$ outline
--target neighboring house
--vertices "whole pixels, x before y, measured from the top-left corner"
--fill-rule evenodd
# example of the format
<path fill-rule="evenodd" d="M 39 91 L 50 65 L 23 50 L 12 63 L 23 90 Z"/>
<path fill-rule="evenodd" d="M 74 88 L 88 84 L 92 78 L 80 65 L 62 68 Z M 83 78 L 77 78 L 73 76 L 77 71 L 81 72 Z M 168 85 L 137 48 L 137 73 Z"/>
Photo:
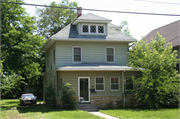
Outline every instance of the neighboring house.
<path fill-rule="evenodd" d="M 177 50 L 178 52 L 178 57 L 176 57 L 180 59 L 180 20 L 179 20 L 177 21 L 176 21 L 167 25 L 161 27 L 151 31 L 150 33 L 143 38 L 143 40 L 146 40 L 147 38 L 147 42 L 150 43 L 151 39 L 155 39 L 156 35 L 157 37 L 157 32 L 164 37 L 166 41 L 165 45 L 166 47 L 167 43 L 172 43 L 173 49 L 173 50 Z M 176 68 L 179 72 L 180 74 L 180 66 L 178 61 Z"/>
<path fill-rule="evenodd" d="M 99 108 L 107 107 L 112 101 L 115 108 L 120 103 L 125 105 L 129 103 L 133 96 L 127 97 L 123 96 L 125 91 L 133 89 L 134 85 L 132 81 L 131 76 L 135 76 L 138 71 L 136 70 L 132 70 L 132 67 L 127 67 L 128 55 L 129 44 L 137 40 L 125 35 L 119 32 L 120 27 L 115 25 L 111 24 L 111 20 L 89 13 L 88 14 L 78 15 L 79 17 L 71 23 L 54 35 L 49 38 L 40 51 L 45 52 L 46 56 L 46 72 L 43 73 L 44 83 L 44 90 L 49 83 L 55 88 L 55 92 L 58 94 L 61 89 L 61 84 L 66 82 L 70 83 L 75 90 L 75 97 L 77 101 L 96 104 Z M 125 90 L 124 85 L 128 85 Z M 125 81 L 125 79 L 129 79 L 129 81 Z"/>

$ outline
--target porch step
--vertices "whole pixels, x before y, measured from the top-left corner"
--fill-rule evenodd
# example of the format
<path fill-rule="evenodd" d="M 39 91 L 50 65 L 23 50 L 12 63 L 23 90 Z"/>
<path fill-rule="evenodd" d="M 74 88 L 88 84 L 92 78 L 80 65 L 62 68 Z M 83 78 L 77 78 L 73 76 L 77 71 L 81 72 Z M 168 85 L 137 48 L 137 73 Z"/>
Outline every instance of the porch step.
<path fill-rule="evenodd" d="M 77 104 L 76 107 L 77 108 L 80 110 L 89 111 L 98 111 L 98 109 L 96 105 L 97 104 Z"/>

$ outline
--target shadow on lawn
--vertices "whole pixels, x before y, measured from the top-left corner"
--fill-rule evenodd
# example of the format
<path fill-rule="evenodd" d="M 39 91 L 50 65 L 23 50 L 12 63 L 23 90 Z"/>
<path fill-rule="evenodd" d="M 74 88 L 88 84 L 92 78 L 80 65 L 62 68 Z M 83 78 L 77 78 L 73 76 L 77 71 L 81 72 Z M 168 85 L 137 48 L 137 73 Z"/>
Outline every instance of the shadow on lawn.
<path fill-rule="evenodd" d="M 45 105 L 43 104 L 39 104 L 37 105 L 33 105 L 21 106 L 17 107 L 17 109 L 19 112 L 20 113 L 36 112 L 40 112 L 45 113 L 49 112 L 62 111 L 66 111 L 61 109 L 55 109 L 49 108 Z M 70 111 L 75 111 L 73 110 L 67 110 Z"/>

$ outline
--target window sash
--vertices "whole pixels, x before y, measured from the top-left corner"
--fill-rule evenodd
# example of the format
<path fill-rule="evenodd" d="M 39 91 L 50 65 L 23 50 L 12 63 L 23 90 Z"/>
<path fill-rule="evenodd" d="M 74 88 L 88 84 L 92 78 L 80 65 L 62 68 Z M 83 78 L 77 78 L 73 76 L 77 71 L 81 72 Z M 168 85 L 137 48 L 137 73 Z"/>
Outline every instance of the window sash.
<path fill-rule="evenodd" d="M 105 33 L 105 26 L 104 25 L 94 24 L 83 24 L 82 27 L 82 33 L 90 33 L 103 34 Z"/>
<path fill-rule="evenodd" d="M 125 86 L 126 86 L 126 90 L 132 90 L 134 88 L 134 84 L 132 78 L 130 77 L 126 77 L 126 81 Z"/>
<path fill-rule="evenodd" d="M 111 87 L 111 91 L 119 91 L 120 90 L 119 77 L 111 77 L 110 83 Z M 115 79 L 117 80 L 114 80 Z"/>
<path fill-rule="evenodd" d="M 82 48 L 77 46 L 76 46 L 74 47 L 73 48 L 73 62 L 81 62 L 82 60 Z"/>
<path fill-rule="evenodd" d="M 104 91 L 105 87 L 104 89 L 104 77 L 95 77 L 95 90 L 98 91 Z"/>
<path fill-rule="evenodd" d="M 114 48 L 112 47 L 107 47 L 106 50 L 106 62 L 114 62 L 114 55 L 115 57 L 114 52 Z"/>

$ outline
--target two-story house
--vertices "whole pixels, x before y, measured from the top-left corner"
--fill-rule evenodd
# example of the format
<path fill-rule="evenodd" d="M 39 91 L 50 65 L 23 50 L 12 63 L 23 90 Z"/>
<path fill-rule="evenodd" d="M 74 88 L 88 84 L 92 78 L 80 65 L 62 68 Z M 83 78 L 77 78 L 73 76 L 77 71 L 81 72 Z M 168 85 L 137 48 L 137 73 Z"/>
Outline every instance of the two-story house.
<path fill-rule="evenodd" d="M 157 34 L 157 32 L 164 37 L 165 37 L 165 41 L 166 40 L 164 47 L 165 45 L 166 47 L 167 43 L 172 43 L 173 49 L 173 50 L 177 50 L 178 51 L 178 55 L 177 58 L 180 59 L 180 20 L 174 22 L 161 27 L 153 30 L 145 36 L 142 40 L 147 40 L 147 43 L 150 43 L 151 39 L 155 39 L 155 38 Z M 180 74 L 180 66 L 178 61 L 176 67 L 176 68 Z"/>
<path fill-rule="evenodd" d="M 46 86 L 51 84 L 54 88 L 57 95 L 61 89 L 61 84 L 66 82 L 70 83 L 75 90 L 75 96 L 76 100 L 82 102 L 87 102 L 96 104 L 100 108 L 106 107 L 112 100 L 114 107 L 117 106 L 117 103 L 120 102 L 125 105 L 132 97 L 124 97 L 124 92 L 133 88 L 134 84 L 131 80 L 131 76 L 135 76 L 138 71 L 134 70 L 130 67 L 127 66 L 128 57 L 129 43 L 136 41 L 136 39 L 125 35 L 118 31 L 121 27 L 111 24 L 111 20 L 90 13 L 77 16 L 80 16 L 71 23 L 54 35 L 49 38 L 40 51 L 45 52 L 46 56 L 46 71 L 43 75 L 44 79 L 44 90 Z M 124 80 L 129 79 L 128 82 Z M 127 85 L 125 89 L 125 85 Z"/>

